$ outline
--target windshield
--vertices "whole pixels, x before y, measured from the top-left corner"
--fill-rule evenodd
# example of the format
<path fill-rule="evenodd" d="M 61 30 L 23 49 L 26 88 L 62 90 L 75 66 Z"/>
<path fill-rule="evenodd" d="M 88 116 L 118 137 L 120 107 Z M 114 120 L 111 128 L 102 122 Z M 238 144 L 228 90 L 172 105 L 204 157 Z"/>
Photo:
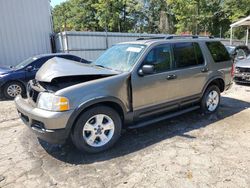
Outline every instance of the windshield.
<path fill-rule="evenodd" d="M 136 62 L 144 50 L 146 46 L 145 45 L 133 44 L 119 44 L 112 47 L 103 53 L 97 60 L 90 64 L 102 67 L 120 71 L 129 71 L 133 66 Z"/>
<path fill-rule="evenodd" d="M 19 64 L 14 67 L 14 68 L 19 69 L 23 68 L 30 64 L 31 63 L 38 58 L 34 57 L 31 57 L 23 61 Z"/>

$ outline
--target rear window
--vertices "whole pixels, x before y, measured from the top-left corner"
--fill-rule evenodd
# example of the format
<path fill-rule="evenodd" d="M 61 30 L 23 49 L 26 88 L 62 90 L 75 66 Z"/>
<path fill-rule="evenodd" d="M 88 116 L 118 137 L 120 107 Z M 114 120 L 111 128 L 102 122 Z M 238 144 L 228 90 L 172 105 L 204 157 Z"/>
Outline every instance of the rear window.
<path fill-rule="evenodd" d="M 230 59 L 230 57 L 228 52 L 222 43 L 217 41 L 218 42 L 206 42 L 206 44 L 213 58 L 214 62 L 218 63 L 220 62 L 229 61 Z"/>
<path fill-rule="evenodd" d="M 176 65 L 176 68 L 182 68 L 192 66 L 199 65 L 204 63 L 204 59 L 200 48 L 198 43 L 186 42 L 182 43 L 177 43 L 173 45 L 174 57 Z"/>

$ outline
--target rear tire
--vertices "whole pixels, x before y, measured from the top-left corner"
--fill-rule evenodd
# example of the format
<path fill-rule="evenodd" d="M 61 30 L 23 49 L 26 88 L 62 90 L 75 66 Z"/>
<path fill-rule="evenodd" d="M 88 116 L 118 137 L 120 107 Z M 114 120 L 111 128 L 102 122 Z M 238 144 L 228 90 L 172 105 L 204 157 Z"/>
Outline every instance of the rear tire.
<path fill-rule="evenodd" d="M 220 102 L 220 89 L 215 85 L 210 85 L 206 90 L 202 98 L 201 103 L 201 108 L 202 112 L 206 114 L 210 114 L 216 112 L 218 109 Z"/>
<path fill-rule="evenodd" d="M 25 88 L 21 83 L 16 81 L 11 81 L 13 82 L 10 82 L 6 84 L 5 85 L 3 89 L 4 97 L 8 99 L 13 100 L 17 95 L 21 95 L 24 96 L 25 94 Z"/>
<path fill-rule="evenodd" d="M 118 113 L 113 109 L 109 107 L 105 106 L 97 106 L 92 108 L 81 114 L 76 122 L 73 130 L 71 136 L 73 143 L 80 151 L 84 152 L 93 153 L 97 153 L 108 149 L 113 146 L 120 136 L 122 127 L 122 122 L 120 117 Z"/>

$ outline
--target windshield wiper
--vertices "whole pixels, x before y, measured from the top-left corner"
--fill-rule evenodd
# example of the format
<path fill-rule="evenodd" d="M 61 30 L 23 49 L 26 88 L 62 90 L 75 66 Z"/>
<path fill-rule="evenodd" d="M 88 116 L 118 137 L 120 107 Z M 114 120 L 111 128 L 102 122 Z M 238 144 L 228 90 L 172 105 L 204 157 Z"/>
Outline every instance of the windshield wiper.
<path fill-rule="evenodd" d="M 93 64 L 91 65 L 99 67 L 106 69 L 113 70 L 111 71 L 123 72 L 121 70 L 113 69 L 112 68 L 101 65 L 97 65 Z"/>
<path fill-rule="evenodd" d="M 107 69 L 111 70 L 115 70 L 114 69 L 101 65 L 95 65 L 94 63 L 94 67 L 95 66 Z"/>
<path fill-rule="evenodd" d="M 104 68 L 111 69 L 102 65 L 93 65 L 99 67 Z"/>

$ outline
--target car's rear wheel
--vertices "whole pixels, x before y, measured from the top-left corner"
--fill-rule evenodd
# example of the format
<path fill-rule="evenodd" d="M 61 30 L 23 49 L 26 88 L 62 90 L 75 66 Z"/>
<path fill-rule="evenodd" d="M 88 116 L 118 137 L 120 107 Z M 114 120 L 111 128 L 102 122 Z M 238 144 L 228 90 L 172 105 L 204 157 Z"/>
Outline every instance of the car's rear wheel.
<path fill-rule="evenodd" d="M 217 85 L 212 85 L 207 88 L 202 98 L 201 102 L 201 106 L 202 112 L 209 114 L 217 111 L 218 108 L 220 103 L 220 90 Z"/>
<path fill-rule="evenodd" d="M 20 83 L 15 81 L 11 82 L 10 82 L 5 85 L 3 90 L 4 94 L 4 97 L 8 99 L 13 99 L 18 95 L 24 95 L 25 91 L 25 90 L 24 86 Z"/>
<path fill-rule="evenodd" d="M 97 106 L 90 109 L 83 113 L 78 119 L 71 134 L 72 140 L 74 144 L 79 150 L 84 152 L 95 153 L 103 151 L 113 146 L 120 136 L 121 132 L 122 124 L 121 119 L 118 113 L 113 109 L 109 107 L 105 106 Z"/>

